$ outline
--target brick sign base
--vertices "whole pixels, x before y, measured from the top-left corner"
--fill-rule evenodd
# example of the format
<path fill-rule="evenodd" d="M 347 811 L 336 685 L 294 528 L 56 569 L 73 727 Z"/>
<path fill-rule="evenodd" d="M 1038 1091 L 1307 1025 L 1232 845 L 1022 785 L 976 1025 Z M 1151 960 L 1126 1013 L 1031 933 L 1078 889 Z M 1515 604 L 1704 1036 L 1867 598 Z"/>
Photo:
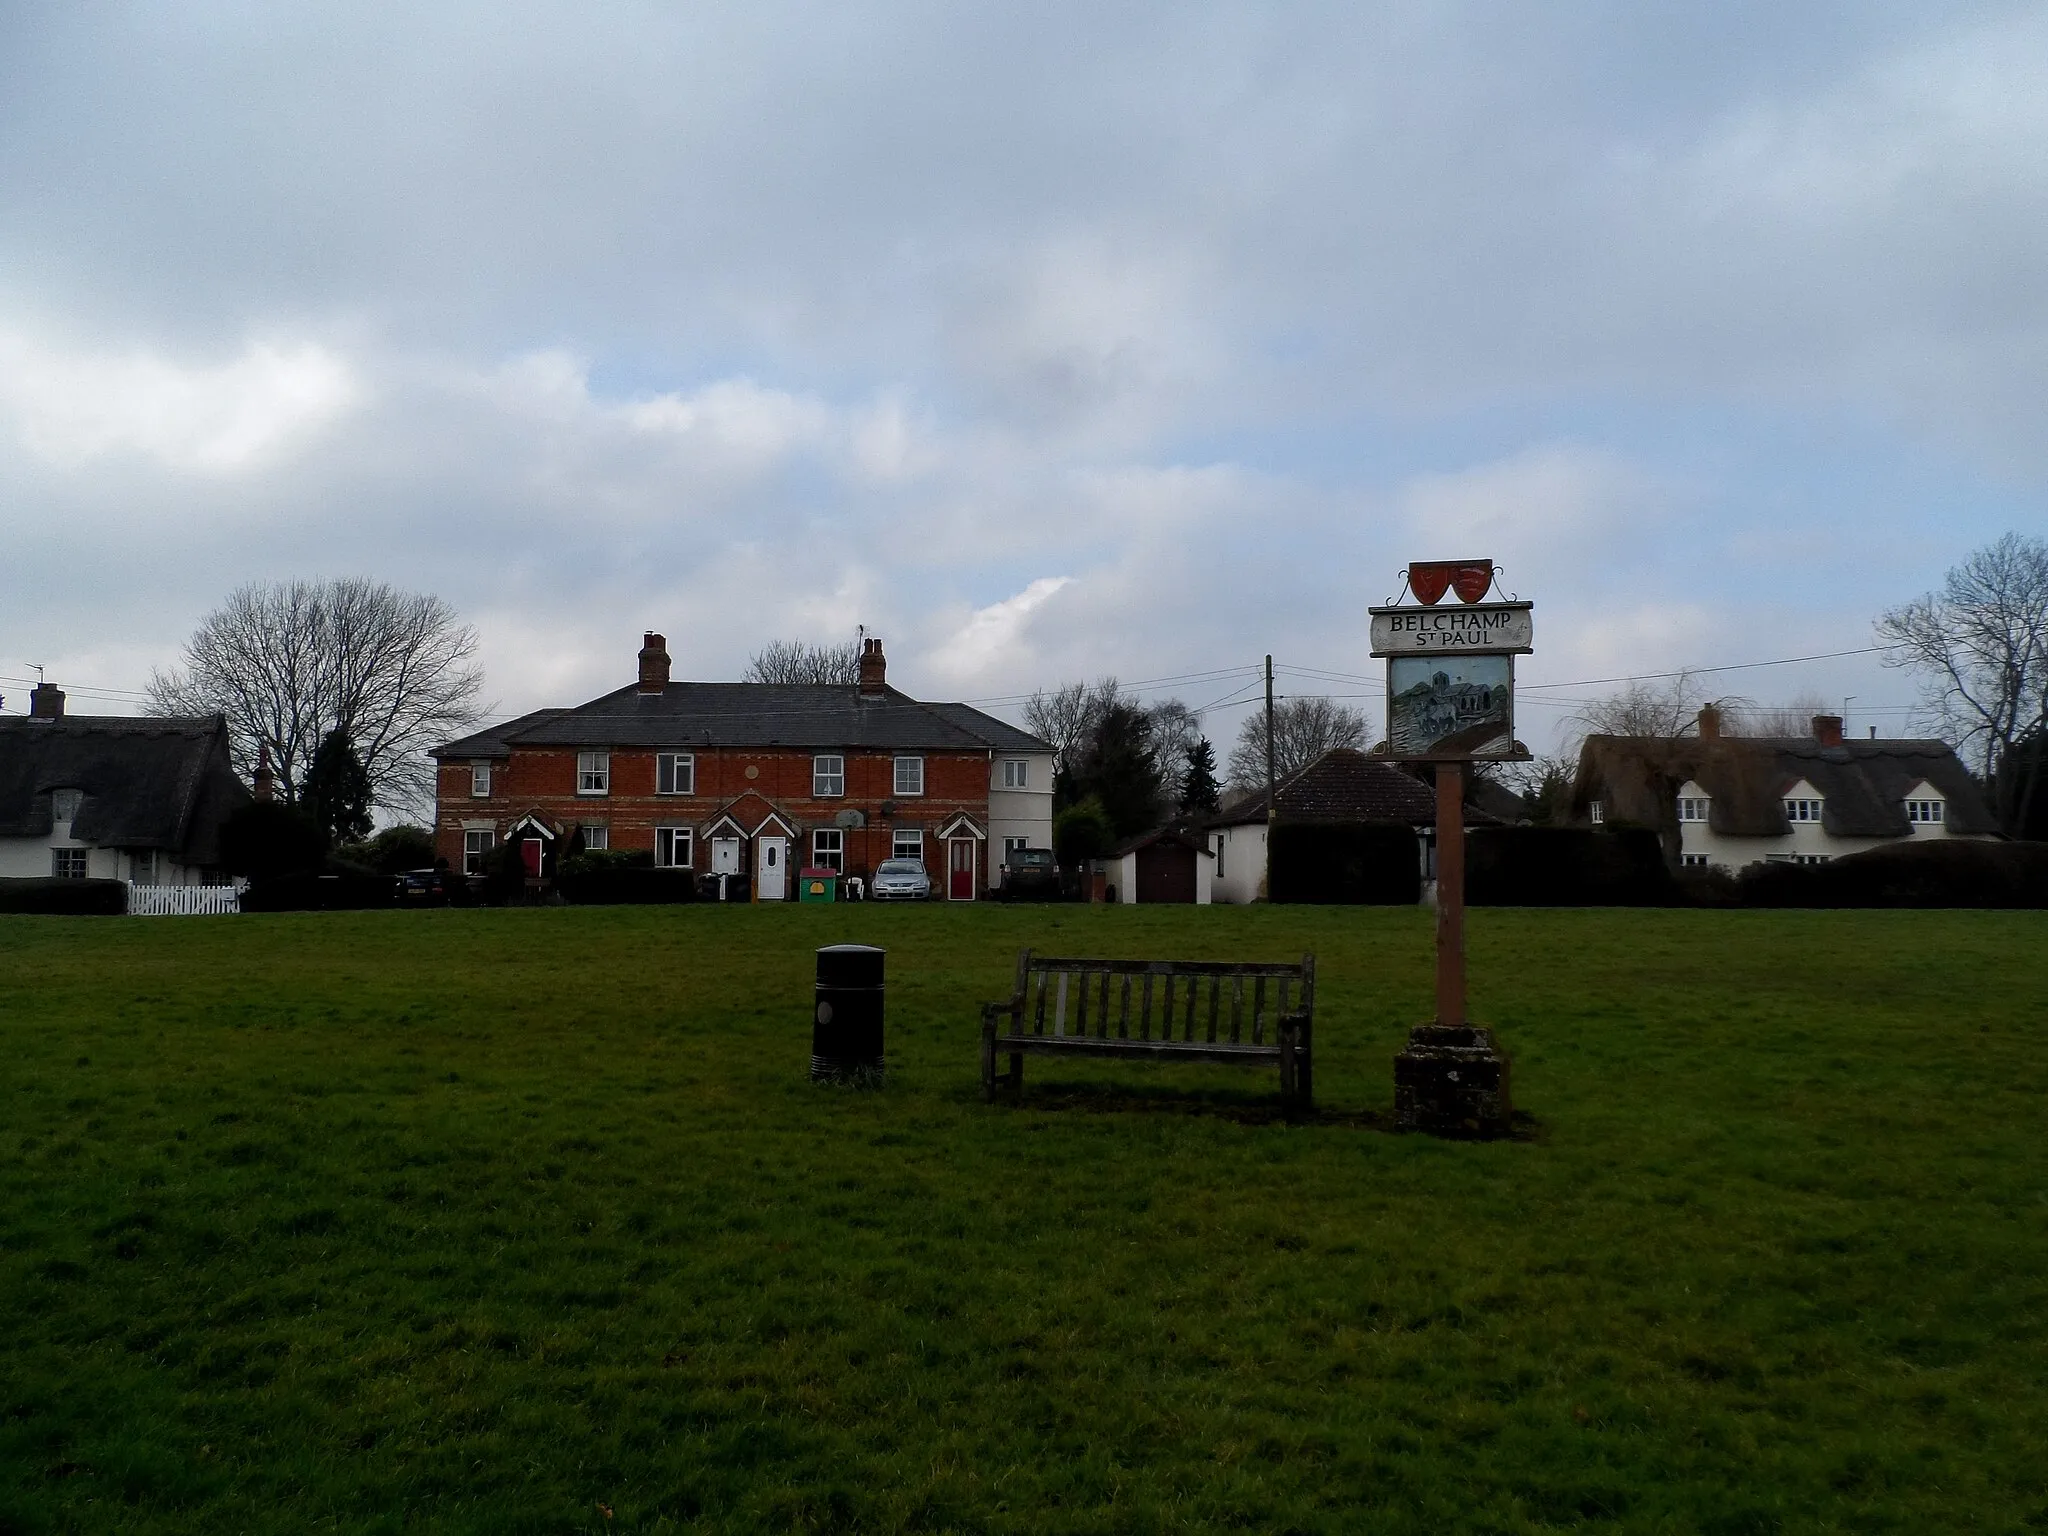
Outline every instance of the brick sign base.
<path fill-rule="evenodd" d="M 1511 1124 L 1510 1060 L 1485 1027 L 1424 1025 L 1413 1028 L 1406 1049 L 1395 1058 L 1395 1127 L 1399 1130 L 1418 1130 L 1440 1135 L 1489 1137 L 1507 1135 Z"/>

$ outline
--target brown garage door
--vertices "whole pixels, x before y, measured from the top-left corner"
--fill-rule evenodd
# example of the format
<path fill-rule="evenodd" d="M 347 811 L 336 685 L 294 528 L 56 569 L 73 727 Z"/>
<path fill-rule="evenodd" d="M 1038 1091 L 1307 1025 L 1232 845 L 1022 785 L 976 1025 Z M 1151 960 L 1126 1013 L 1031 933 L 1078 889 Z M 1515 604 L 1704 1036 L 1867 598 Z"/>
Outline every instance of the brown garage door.
<path fill-rule="evenodd" d="M 1142 903 L 1194 903 L 1196 899 L 1196 861 L 1199 856 L 1193 849 L 1177 843 L 1161 842 L 1139 850 L 1137 854 L 1137 900 Z"/>

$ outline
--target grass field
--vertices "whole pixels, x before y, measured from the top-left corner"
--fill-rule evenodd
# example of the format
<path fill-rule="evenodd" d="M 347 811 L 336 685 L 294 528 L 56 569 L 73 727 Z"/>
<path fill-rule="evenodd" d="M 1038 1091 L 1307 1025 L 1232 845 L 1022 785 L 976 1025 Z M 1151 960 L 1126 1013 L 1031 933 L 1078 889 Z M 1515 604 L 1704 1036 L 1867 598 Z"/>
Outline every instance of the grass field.
<path fill-rule="evenodd" d="M 1427 914 L 1370 909 L 884 908 L 489 910 L 152 920 L 0 919 L 0 1531 L 1305 1531 L 2027 1531 L 2048 1526 L 2048 920 L 2024 913 L 1475 911 L 1471 919 L 1474 1014 L 1502 1027 L 1530 1134 L 1492 1145 L 1389 1135 L 1392 1053 L 1430 1006 Z M 1317 1119 L 1291 1125 L 1273 1115 L 1273 1078 L 1217 1069 L 1069 1068 L 1040 1061 L 1022 1107 L 980 1104 L 975 1004 L 1004 994 L 1019 944 L 1074 953 L 1319 959 Z M 811 948 L 851 938 L 889 947 L 891 1077 L 879 1091 L 815 1088 L 806 1079 Z"/>

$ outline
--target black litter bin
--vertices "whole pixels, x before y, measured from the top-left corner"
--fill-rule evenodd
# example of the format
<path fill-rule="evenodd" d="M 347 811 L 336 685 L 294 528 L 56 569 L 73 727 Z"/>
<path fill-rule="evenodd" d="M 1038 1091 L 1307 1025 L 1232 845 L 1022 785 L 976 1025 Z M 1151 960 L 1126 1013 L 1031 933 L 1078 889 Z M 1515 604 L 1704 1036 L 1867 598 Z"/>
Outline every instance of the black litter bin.
<path fill-rule="evenodd" d="M 811 1073 L 813 1080 L 854 1079 L 880 1076 L 883 1066 L 884 950 L 873 946 L 846 944 L 822 947 L 816 953 L 816 976 Z"/>

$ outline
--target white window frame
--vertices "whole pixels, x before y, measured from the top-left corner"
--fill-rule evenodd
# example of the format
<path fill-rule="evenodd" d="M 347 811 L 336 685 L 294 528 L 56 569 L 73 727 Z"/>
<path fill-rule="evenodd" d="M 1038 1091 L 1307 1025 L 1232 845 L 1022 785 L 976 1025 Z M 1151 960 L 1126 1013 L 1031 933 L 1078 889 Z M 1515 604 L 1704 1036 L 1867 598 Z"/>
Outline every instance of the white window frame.
<path fill-rule="evenodd" d="M 925 792 L 925 759 L 921 756 L 898 756 L 894 758 L 893 778 L 894 794 L 898 797 L 922 797 Z M 911 787 L 906 787 L 907 781 Z"/>
<path fill-rule="evenodd" d="M 685 826 L 660 826 L 655 829 L 655 864 L 657 868 L 694 869 L 694 833 L 692 828 Z M 676 855 L 679 847 L 682 853 L 680 860 Z"/>
<path fill-rule="evenodd" d="M 466 829 L 464 833 L 463 872 L 467 878 L 484 875 L 483 862 L 496 845 L 496 834 L 490 830 Z"/>
<path fill-rule="evenodd" d="M 611 754 L 607 752 L 579 752 L 577 756 L 577 792 L 579 796 L 600 797 L 609 795 L 610 767 Z"/>
<path fill-rule="evenodd" d="M 826 868 L 843 873 L 845 868 L 845 846 L 844 833 L 840 828 L 815 828 L 812 835 L 811 867 Z"/>
<path fill-rule="evenodd" d="M 694 753 L 664 752 L 656 755 L 656 793 L 662 795 L 694 795 Z"/>
<path fill-rule="evenodd" d="M 1213 878 L 1223 878 L 1225 873 L 1225 850 L 1228 840 L 1227 833 L 1217 833 L 1214 838 L 1214 855 Z"/>
<path fill-rule="evenodd" d="M 492 765 L 487 759 L 470 763 L 471 782 L 470 789 L 470 797 L 480 799 L 489 798 L 492 791 Z"/>
<path fill-rule="evenodd" d="M 813 759 L 813 774 L 812 797 L 817 798 L 836 798 L 845 796 L 845 757 L 841 754 L 816 754 Z"/>
<path fill-rule="evenodd" d="M 1589 821 L 1595 825 L 1604 824 L 1604 803 L 1600 800 L 1596 799 L 1588 802 L 1588 811 Z"/>
<path fill-rule="evenodd" d="M 1682 823 L 1706 823 L 1709 819 L 1710 798 L 1705 797 L 1680 797 L 1677 802 L 1677 819 Z"/>
<path fill-rule="evenodd" d="M 1029 788 L 1029 759 L 1003 759 L 1002 787 L 1007 790 L 1024 790 Z"/>
<path fill-rule="evenodd" d="M 53 848 L 51 864 L 52 876 L 58 879 L 89 879 L 89 848 Z"/>
<path fill-rule="evenodd" d="M 924 862 L 924 835 L 921 829 L 896 828 L 892 833 L 890 858 L 912 858 L 922 866 Z M 903 851 L 906 840 L 910 842 L 910 852 Z"/>
<path fill-rule="evenodd" d="M 580 827 L 584 851 L 609 850 L 609 824 L 599 823 L 586 823 Z"/>
<path fill-rule="evenodd" d="M 1709 856 L 1704 853 L 1681 853 L 1680 858 L 1681 867 L 1690 868 L 1709 868 Z"/>
<path fill-rule="evenodd" d="M 1020 851 L 1029 846 L 1028 838 L 1018 837 L 1004 837 L 1002 848 L 1003 852 L 1002 865 L 1006 867 L 1010 864 L 1010 857 L 1013 852 Z"/>
<path fill-rule="evenodd" d="M 1794 824 L 1816 824 L 1822 821 L 1825 802 L 1820 798 L 1802 797 L 1788 797 L 1783 802 L 1787 822 Z"/>
<path fill-rule="evenodd" d="M 1945 803 L 1938 799 L 1915 798 L 1905 801 L 1908 822 L 1913 824 L 1940 825 L 1945 822 Z"/>

